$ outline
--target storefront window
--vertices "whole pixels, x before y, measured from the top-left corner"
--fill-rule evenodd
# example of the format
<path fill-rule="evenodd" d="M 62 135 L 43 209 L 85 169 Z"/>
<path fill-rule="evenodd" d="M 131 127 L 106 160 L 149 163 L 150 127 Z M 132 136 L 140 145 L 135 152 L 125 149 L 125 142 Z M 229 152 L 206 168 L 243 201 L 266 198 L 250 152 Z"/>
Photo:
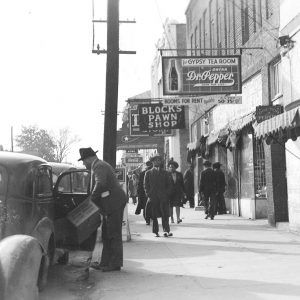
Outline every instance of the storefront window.
<path fill-rule="evenodd" d="M 255 194 L 256 198 L 266 198 L 267 196 L 266 178 L 265 169 L 265 157 L 264 153 L 263 142 L 260 140 L 255 140 L 254 143 L 254 174 Z"/>

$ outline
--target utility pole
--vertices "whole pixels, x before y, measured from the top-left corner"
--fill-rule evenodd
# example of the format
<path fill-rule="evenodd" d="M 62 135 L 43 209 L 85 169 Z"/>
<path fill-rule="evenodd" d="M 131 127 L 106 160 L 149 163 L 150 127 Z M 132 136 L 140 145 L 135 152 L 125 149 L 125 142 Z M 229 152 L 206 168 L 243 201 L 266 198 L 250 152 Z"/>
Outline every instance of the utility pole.
<path fill-rule="evenodd" d="M 107 20 L 93 20 L 93 47 L 92 52 L 98 55 L 103 53 L 107 54 L 106 71 L 106 90 L 104 120 L 104 128 L 103 151 L 103 159 L 110 164 L 114 169 L 116 166 L 116 148 L 117 126 L 118 91 L 119 79 L 119 54 L 136 54 L 136 51 L 125 51 L 119 50 L 119 23 L 135 23 L 135 21 L 119 21 L 119 0 L 107 0 Z M 99 44 L 97 46 L 97 51 L 94 47 L 94 23 L 107 23 L 107 50 L 101 50 Z M 94 9 L 93 11 L 93 17 L 94 15 Z"/>
<path fill-rule="evenodd" d="M 115 168 L 116 164 L 116 143 L 117 121 L 118 95 L 119 67 L 119 0 L 107 0 L 107 52 L 106 75 L 106 88 L 105 111 L 104 129 L 103 152 L 103 159 Z"/>

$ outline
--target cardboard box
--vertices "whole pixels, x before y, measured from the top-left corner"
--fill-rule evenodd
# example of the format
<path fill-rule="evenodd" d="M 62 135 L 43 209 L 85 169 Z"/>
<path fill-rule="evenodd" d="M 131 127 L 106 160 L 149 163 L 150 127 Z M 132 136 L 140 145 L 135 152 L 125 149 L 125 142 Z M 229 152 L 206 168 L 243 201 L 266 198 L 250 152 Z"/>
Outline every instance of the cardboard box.
<path fill-rule="evenodd" d="M 67 219 L 68 219 L 75 229 L 75 236 L 71 238 L 79 244 L 85 240 L 99 227 L 101 223 L 101 219 L 98 207 L 88 198 L 87 198 L 67 215 Z"/>

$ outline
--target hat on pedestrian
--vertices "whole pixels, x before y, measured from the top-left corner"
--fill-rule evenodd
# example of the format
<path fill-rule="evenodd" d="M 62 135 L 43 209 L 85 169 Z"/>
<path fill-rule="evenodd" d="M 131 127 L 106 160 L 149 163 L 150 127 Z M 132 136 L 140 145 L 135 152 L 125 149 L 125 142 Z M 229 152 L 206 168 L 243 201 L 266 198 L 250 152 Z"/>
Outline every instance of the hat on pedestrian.
<path fill-rule="evenodd" d="M 159 159 L 163 160 L 162 156 L 158 155 L 160 154 L 156 154 L 150 158 L 150 162 L 152 162 L 156 159 L 158 158 Z"/>
<path fill-rule="evenodd" d="M 178 163 L 176 161 L 172 160 L 171 159 L 168 163 L 168 168 L 171 164 L 172 165 L 175 167 L 176 170 L 179 166 Z"/>
<path fill-rule="evenodd" d="M 91 147 L 87 147 L 89 148 L 80 148 L 79 151 L 81 157 L 77 160 L 79 161 L 83 160 L 89 157 L 95 156 L 98 151 L 95 152 Z"/>
<path fill-rule="evenodd" d="M 145 163 L 147 167 L 148 167 L 152 166 L 152 162 L 149 160 Z"/>
<path fill-rule="evenodd" d="M 215 162 L 214 164 L 213 162 L 213 168 L 220 168 L 221 165 L 223 165 L 219 162 Z"/>
<path fill-rule="evenodd" d="M 206 160 L 203 162 L 204 167 L 205 166 L 210 167 L 212 165 L 210 161 Z"/>

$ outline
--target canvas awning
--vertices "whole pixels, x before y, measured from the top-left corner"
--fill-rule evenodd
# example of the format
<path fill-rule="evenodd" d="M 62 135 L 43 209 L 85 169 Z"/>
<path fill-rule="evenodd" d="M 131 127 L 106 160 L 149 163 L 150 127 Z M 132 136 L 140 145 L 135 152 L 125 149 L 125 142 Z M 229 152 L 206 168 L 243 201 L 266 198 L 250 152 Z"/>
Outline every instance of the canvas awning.
<path fill-rule="evenodd" d="M 279 132 L 279 131 L 287 129 L 292 128 L 300 127 L 300 120 L 299 113 L 300 107 L 298 107 L 291 110 L 275 116 L 274 117 L 253 126 L 256 137 L 268 137 L 269 135 L 273 135 Z"/>
<path fill-rule="evenodd" d="M 230 130 L 230 131 L 235 132 L 242 130 L 242 129 L 248 125 L 249 125 L 253 122 L 254 116 L 254 112 L 252 112 L 248 114 L 230 122 L 229 122 L 228 126 Z"/>

